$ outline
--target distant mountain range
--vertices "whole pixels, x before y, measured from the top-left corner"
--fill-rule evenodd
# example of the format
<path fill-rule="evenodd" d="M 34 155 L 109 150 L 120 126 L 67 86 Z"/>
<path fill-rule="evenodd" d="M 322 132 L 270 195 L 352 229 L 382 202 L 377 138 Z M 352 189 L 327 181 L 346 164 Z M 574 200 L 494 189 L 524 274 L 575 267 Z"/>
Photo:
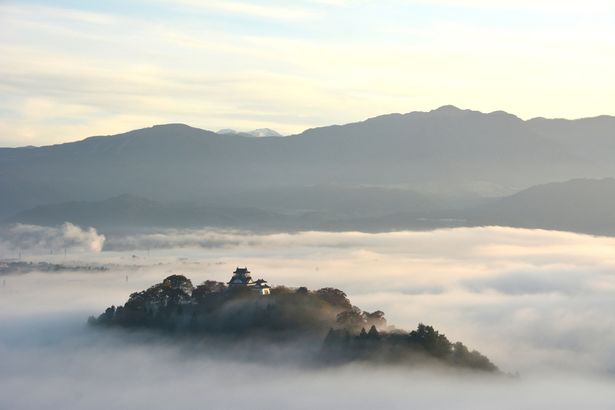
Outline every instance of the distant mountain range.
<path fill-rule="evenodd" d="M 605 235 L 615 235 L 615 179 L 607 178 L 598 180 L 579 179 L 560 183 L 553 183 L 532 187 L 511 196 L 500 199 L 492 203 L 477 207 L 464 215 L 469 225 L 501 225 L 519 227 L 551 229 Z"/>
<path fill-rule="evenodd" d="M 125 194 L 102 201 L 74 201 L 50 205 L 43 205 L 21 212 L 6 221 L 10 223 L 23 223 L 52 226 L 61 224 L 67 221 L 83 226 L 94 226 L 104 228 L 189 227 L 197 226 L 226 227 L 242 227 L 246 229 L 263 228 L 272 225 L 277 222 L 280 215 L 275 213 L 251 208 L 232 208 L 205 206 L 177 203 L 165 204 L 129 194 Z"/>
<path fill-rule="evenodd" d="M 573 180 L 562 183 L 553 183 L 533 187 L 516 194 L 464 209 L 442 210 L 430 209 L 426 206 L 419 210 L 379 215 L 368 212 L 323 210 L 317 211 L 304 209 L 291 212 L 270 211 L 254 208 L 215 207 L 181 203 L 161 203 L 130 195 L 124 195 L 97 202 L 81 201 L 42 206 L 21 212 L 5 221 L 11 223 L 23 223 L 54 226 L 68 221 L 84 226 L 95 226 L 102 229 L 137 228 L 220 227 L 264 231 L 333 230 L 384 231 L 410 229 L 431 229 L 449 227 L 498 225 L 525 228 L 538 228 L 604 235 L 615 235 L 615 179 L 596 180 Z M 383 199 L 392 200 L 389 193 L 384 191 Z"/>
<path fill-rule="evenodd" d="M 381 227 L 406 215 L 413 220 L 443 219 L 442 212 L 452 215 L 449 219 L 464 219 L 478 223 L 503 221 L 514 213 L 502 203 L 514 203 L 522 222 L 535 221 L 518 208 L 539 192 L 557 193 L 549 185 L 530 189 L 520 196 L 509 196 L 533 186 L 581 178 L 598 179 L 615 176 L 615 117 L 606 116 L 576 120 L 550 120 L 541 118 L 525 121 L 504 112 L 483 113 L 446 106 L 432 111 L 385 115 L 355 123 L 310 129 L 298 135 L 274 138 L 256 138 L 239 133 L 220 134 L 179 124 L 160 125 L 112 136 L 91 137 L 81 141 L 50 146 L 0 149 L 0 219 L 33 218 L 36 213 L 58 213 L 60 208 L 69 206 L 108 207 L 121 211 L 116 199 L 127 192 L 135 198 L 148 198 L 154 209 L 182 208 L 187 222 L 213 214 L 220 220 L 242 210 L 250 210 L 242 223 L 259 217 L 258 226 L 271 218 L 298 220 L 298 214 L 309 221 L 298 225 L 322 223 L 329 227 L 372 223 Z M 582 191 L 592 199 L 583 205 L 597 207 L 603 200 L 612 205 L 612 198 L 598 196 L 612 181 L 603 179 L 598 190 Z M 591 182 L 574 181 L 565 184 L 573 198 Z M 539 219 L 545 223 L 555 212 L 548 212 Z M 145 216 L 134 215 L 126 218 L 136 220 Z M 480 215 L 468 213 L 481 207 Z M 563 210 L 566 204 L 552 201 Z"/>
<path fill-rule="evenodd" d="M 338 229 L 358 229 L 370 231 L 386 231 L 404 229 L 429 229 L 449 227 L 503 226 L 566 231 L 599 235 L 615 236 L 615 178 L 596 179 L 577 179 L 564 182 L 538 185 L 509 196 L 488 200 L 481 204 L 462 209 L 442 210 L 435 210 L 424 212 L 411 211 L 391 214 L 379 217 L 345 221 L 346 226 L 338 226 Z"/>
<path fill-rule="evenodd" d="M 239 132 L 232 129 L 221 129 L 216 133 L 224 135 L 227 134 L 232 134 L 245 136 L 252 137 L 281 137 L 283 136 L 274 130 L 267 128 L 256 129 L 251 131 L 243 132 Z"/>

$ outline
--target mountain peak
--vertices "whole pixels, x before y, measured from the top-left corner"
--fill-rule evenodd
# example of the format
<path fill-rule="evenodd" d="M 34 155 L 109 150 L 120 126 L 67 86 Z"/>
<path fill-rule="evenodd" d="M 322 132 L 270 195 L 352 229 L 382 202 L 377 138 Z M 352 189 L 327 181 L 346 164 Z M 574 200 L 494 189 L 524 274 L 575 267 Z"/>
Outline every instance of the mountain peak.
<path fill-rule="evenodd" d="M 477 110 L 463 109 L 459 108 L 453 105 L 445 105 L 429 112 L 434 113 L 450 116 L 457 116 L 473 114 L 476 115 L 482 115 L 489 116 L 493 118 L 499 118 L 515 120 L 520 120 L 520 118 L 513 114 L 500 110 L 495 111 L 487 113 L 488 112 L 475 111 Z"/>
<path fill-rule="evenodd" d="M 474 114 L 482 114 L 481 112 L 468 109 L 463 109 L 453 105 L 445 105 L 430 111 L 427 113 L 430 114 L 439 116 L 454 117 L 463 117 Z"/>
<path fill-rule="evenodd" d="M 238 132 L 236 130 L 228 128 L 224 128 L 226 129 L 219 129 L 221 130 L 217 131 L 217 134 L 223 134 L 221 135 L 230 134 L 238 134 Z"/>
<path fill-rule="evenodd" d="M 247 132 L 250 134 L 257 137 L 280 137 L 283 136 L 276 131 L 269 128 L 260 128 Z"/>
<path fill-rule="evenodd" d="M 463 110 L 453 105 L 445 105 L 438 108 L 431 111 L 431 112 L 446 113 L 455 113 L 463 111 Z"/>
<path fill-rule="evenodd" d="M 243 132 L 228 128 L 217 131 L 217 134 L 226 135 L 238 135 L 250 137 L 281 137 L 282 135 L 275 131 L 269 128 L 261 128 L 250 131 Z"/>
<path fill-rule="evenodd" d="M 180 128 L 194 128 L 184 123 L 168 123 L 166 124 L 160 124 L 154 125 L 150 128 L 159 129 Z"/>

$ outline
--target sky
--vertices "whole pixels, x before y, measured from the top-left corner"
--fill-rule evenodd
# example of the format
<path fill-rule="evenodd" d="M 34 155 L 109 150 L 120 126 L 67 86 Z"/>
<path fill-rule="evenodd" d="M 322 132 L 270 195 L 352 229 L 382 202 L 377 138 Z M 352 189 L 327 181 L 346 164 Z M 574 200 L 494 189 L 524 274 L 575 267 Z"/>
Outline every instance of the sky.
<path fill-rule="evenodd" d="M 197 0 L 111 0 L 100 2 L 69 0 L 43 1 L 0 1 L 0 146 L 45 145 L 81 139 L 93 135 L 106 135 L 163 123 L 181 123 L 212 130 L 227 128 L 242 130 L 268 127 L 289 135 L 311 127 L 351 122 L 391 112 L 427 111 L 448 104 L 487 112 L 503 109 L 526 119 L 538 116 L 575 118 L 615 113 L 615 3 L 610 0 L 496 0 L 299 0 L 295 1 Z"/>

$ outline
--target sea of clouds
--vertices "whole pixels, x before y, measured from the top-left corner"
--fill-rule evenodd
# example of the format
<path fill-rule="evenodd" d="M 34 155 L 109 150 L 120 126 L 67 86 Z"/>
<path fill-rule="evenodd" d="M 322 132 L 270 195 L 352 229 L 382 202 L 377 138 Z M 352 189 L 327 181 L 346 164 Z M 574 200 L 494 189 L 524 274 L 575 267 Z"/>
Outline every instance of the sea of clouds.
<path fill-rule="evenodd" d="M 193 408 L 310 408 L 317 407 L 368 408 L 589 408 L 615 408 L 615 316 L 615 239 L 559 232 L 495 227 L 450 229 L 427 232 L 402 232 L 377 234 L 308 232 L 293 234 L 256 234 L 236 231 L 172 230 L 126 235 L 102 235 L 94 230 L 78 228 L 49 228 L 25 227 L 1 238 L 6 257 L 14 257 L 18 247 L 24 260 L 76 264 L 108 264 L 111 270 L 100 272 L 30 273 L 0 277 L 0 409 L 30 409 Z M 260 361 L 236 360 L 210 352 L 205 344 L 201 350 L 123 332 L 103 332 L 85 327 L 87 316 L 101 313 L 106 306 L 123 304 L 131 292 L 145 288 L 174 273 L 185 274 L 196 284 L 206 279 L 227 280 L 235 267 L 244 265 L 273 285 L 320 287 L 332 286 L 345 290 L 353 303 L 368 311 L 382 309 L 390 323 L 408 330 L 423 322 L 485 354 L 505 372 L 519 372 L 520 378 L 490 378 L 397 369 L 373 369 L 354 366 L 331 369 L 307 369 L 269 357 Z M 70 243 L 68 254 L 48 253 L 46 243 Z M 34 239 L 41 234 L 47 242 Z"/>

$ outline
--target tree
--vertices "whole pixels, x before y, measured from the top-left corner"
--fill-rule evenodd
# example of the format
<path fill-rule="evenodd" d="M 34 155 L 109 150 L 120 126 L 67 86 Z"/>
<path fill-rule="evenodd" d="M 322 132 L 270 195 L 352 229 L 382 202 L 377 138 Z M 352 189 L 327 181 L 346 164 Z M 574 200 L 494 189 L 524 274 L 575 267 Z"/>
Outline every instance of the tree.
<path fill-rule="evenodd" d="M 410 342 L 419 345 L 431 354 L 437 357 L 443 358 L 449 355 L 452 350 L 452 346 L 445 335 L 441 334 L 431 326 L 427 326 L 421 323 L 420 322 L 417 329 L 410 332 L 408 338 Z"/>
<path fill-rule="evenodd" d="M 286 295 L 295 293 L 291 288 L 284 286 L 277 286 L 272 288 L 271 287 L 270 293 L 271 291 L 271 295 Z"/>
<path fill-rule="evenodd" d="M 380 335 L 375 325 L 371 325 L 370 329 L 367 334 L 367 337 L 372 340 L 378 340 L 380 339 Z"/>
<path fill-rule="evenodd" d="M 347 309 L 351 309 L 352 305 L 344 292 L 338 289 L 329 287 L 327 288 L 323 288 L 316 291 L 316 295 L 322 300 L 328 303 L 333 306 L 342 308 Z"/>
<path fill-rule="evenodd" d="M 336 323 L 341 326 L 347 329 L 352 330 L 357 329 L 365 325 L 365 320 L 361 311 L 357 308 L 353 308 L 339 313 L 336 318 Z"/>
<path fill-rule="evenodd" d="M 171 275 L 164 279 L 162 283 L 163 286 L 169 288 L 174 289 L 178 289 L 180 290 L 189 296 L 191 295 L 194 288 L 191 281 L 183 275 Z"/>
<path fill-rule="evenodd" d="M 491 371 L 499 370 L 488 358 L 477 351 L 469 351 L 467 347 L 460 342 L 456 342 L 453 346 L 453 350 L 451 360 L 455 365 L 477 369 Z"/>
<path fill-rule="evenodd" d="M 386 324 L 386 319 L 384 317 L 384 312 L 378 310 L 371 313 L 364 311 L 363 314 L 365 318 L 366 322 L 366 324 L 371 326 L 375 326 L 378 328 L 382 329 L 386 328 L 387 322 Z"/>
<path fill-rule="evenodd" d="M 227 289 L 226 285 L 222 282 L 215 281 L 211 280 L 207 280 L 200 285 L 199 285 L 194 289 L 192 293 L 192 297 L 198 301 L 200 301 L 208 295 L 216 293 L 221 293 Z"/>

